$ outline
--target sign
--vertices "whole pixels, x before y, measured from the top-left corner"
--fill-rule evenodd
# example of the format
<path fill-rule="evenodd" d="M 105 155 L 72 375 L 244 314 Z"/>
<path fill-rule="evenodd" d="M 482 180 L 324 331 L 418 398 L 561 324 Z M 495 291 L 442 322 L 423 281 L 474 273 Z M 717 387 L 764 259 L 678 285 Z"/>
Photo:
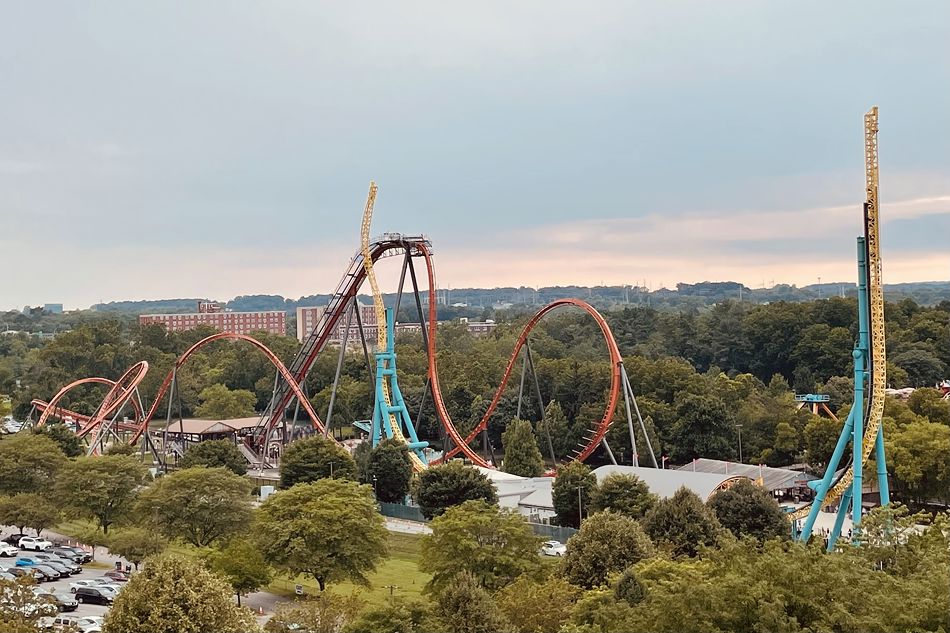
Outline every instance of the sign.
<path fill-rule="evenodd" d="M 304 594 L 304 589 L 303 585 L 299 584 L 298 584 L 296 585 L 295 586 L 295 594 L 299 596 L 305 595 Z"/>

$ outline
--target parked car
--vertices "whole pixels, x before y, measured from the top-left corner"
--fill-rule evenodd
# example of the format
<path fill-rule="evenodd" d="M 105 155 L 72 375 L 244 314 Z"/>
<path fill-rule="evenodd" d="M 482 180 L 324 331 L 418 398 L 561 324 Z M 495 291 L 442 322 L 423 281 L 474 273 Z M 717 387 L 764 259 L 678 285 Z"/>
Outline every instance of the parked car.
<path fill-rule="evenodd" d="M 75 595 L 77 602 L 85 604 L 87 603 L 104 605 L 108 606 L 112 604 L 115 594 L 112 590 L 104 587 L 81 587 L 76 590 Z"/>
<path fill-rule="evenodd" d="M 49 563 L 54 563 L 58 565 L 62 565 L 70 574 L 76 574 L 82 571 L 82 567 L 71 560 L 63 558 L 48 552 L 38 552 L 32 556 L 35 559 Z"/>
<path fill-rule="evenodd" d="M 16 546 L 19 544 L 20 539 L 28 536 L 22 533 L 14 533 L 3 538 L 2 541 L 5 543 Z"/>
<path fill-rule="evenodd" d="M 6 571 L 0 571 L 0 579 L 5 580 L 11 581 L 15 581 L 17 577 L 13 574 Z"/>
<path fill-rule="evenodd" d="M 0 556 L 6 557 L 10 557 L 15 556 L 19 553 L 19 549 L 15 545 L 5 544 L 0 545 Z"/>
<path fill-rule="evenodd" d="M 91 562 L 92 558 L 91 553 L 85 551 L 79 548 L 64 546 L 57 546 L 51 549 L 51 553 L 55 554 L 63 558 L 67 558 L 79 564 Z"/>
<path fill-rule="evenodd" d="M 78 588 L 82 587 L 95 587 L 99 586 L 104 583 L 98 581 L 97 579 L 81 579 L 69 583 L 69 592 L 75 593 Z"/>
<path fill-rule="evenodd" d="M 111 579 L 114 582 L 127 582 L 130 577 L 126 572 L 115 569 L 103 573 L 103 577 Z"/>
<path fill-rule="evenodd" d="M 66 561 L 54 560 L 44 560 L 42 559 L 37 561 L 37 564 L 47 565 L 58 572 L 62 578 L 66 578 L 71 575 L 82 570 L 74 571 L 64 563 Z"/>
<path fill-rule="evenodd" d="M 78 607 L 78 602 L 72 595 L 63 593 L 48 593 L 37 596 L 42 599 L 55 605 L 60 612 L 68 612 L 76 610 Z"/>
<path fill-rule="evenodd" d="M 43 582 L 50 579 L 46 578 L 42 572 L 34 567 L 30 566 L 24 567 L 19 566 L 7 568 L 3 571 L 17 578 L 27 576 L 33 577 L 36 582 Z"/>
<path fill-rule="evenodd" d="M 62 574 L 54 568 L 46 564 L 34 564 L 32 567 L 39 570 L 50 580 L 57 580 L 64 575 L 68 577 L 68 573 Z"/>
<path fill-rule="evenodd" d="M 18 543 L 18 548 L 23 549 L 37 551 L 41 551 L 50 549 L 53 547 L 53 543 L 40 537 L 23 536 Z"/>
<path fill-rule="evenodd" d="M 555 540 L 547 541 L 542 544 L 541 553 L 548 556 L 563 557 L 566 553 L 566 546 L 562 543 Z"/>

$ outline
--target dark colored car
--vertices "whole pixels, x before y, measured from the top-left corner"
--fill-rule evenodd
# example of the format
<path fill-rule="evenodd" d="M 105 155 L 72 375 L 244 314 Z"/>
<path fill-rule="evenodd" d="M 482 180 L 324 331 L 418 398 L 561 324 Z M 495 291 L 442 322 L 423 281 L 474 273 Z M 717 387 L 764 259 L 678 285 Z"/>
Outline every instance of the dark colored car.
<path fill-rule="evenodd" d="M 112 604 L 115 594 L 110 590 L 104 588 L 86 587 L 78 587 L 75 593 L 75 599 L 80 603 L 98 604 L 108 606 Z"/>
<path fill-rule="evenodd" d="M 50 552 L 64 558 L 68 558 L 78 564 L 91 562 L 92 558 L 91 553 L 85 551 L 79 548 L 64 546 L 58 546 L 53 548 Z"/>
<path fill-rule="evenodd" d="M 42 582 L 53 579 L 47 577 L 42 571 L 33 566 L 23 567 L 16 567 L 6 568 L 4 571 L 16 577 L 22 577 L 31 576 L 38 582 Z"/>
<path fill-rule="evenodd" d="M 82 567 L 71 560 L 63 558 L 54 554 L 47 552 L 40 552 L 31 556 L 39 562 L 43 562 L 50 565 L 62 573 L 64 571 L 68 574 L 76 574 L 82 572 Z M 60 567 L 64 568 L 61 571 Z"/>
<path fill-rule="evenodd" d="M 58 594 L 40 594 L 40 598 L 53 604 L 58 608 L 60 612 L 64 612 L 75 611 L 78 607 L 78 601 L 70 594 L 56 593 Z"/>
<path fill-rule="evenodd" d="M 57 570 L 49 565 L 43 564 L 36 564 L 31 567 L 40 571 L 50 580 L 56 580 L 63 576 L 68 576 L 68 573 L 62 574 Z"/>
<path fill-rule="evenodd" d="M 28 535 L 20 533 L 15 533 L 3 538 L 3 542 L 16 546 L 18 546 L 19 540 L 24 537 Z"/>

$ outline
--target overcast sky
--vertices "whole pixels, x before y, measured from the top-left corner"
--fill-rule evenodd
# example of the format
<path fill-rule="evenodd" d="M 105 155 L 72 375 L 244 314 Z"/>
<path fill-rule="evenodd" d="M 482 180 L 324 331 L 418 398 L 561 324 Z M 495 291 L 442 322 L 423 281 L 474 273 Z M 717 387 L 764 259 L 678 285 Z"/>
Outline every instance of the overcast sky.
<path fill-rule="evenodd" d="M 0 309 L 56 301 L 75 309 L 103 301 L 265 293 L 294 297 L 331 291 L 358 244 L 360 217 L 370 179 L 380 186 L 373 232 L 426 233 L 433 241 L 441 286 L 663 283 L 734 280 L 753 285 L 854 279 L 854 237 L 862 231 L 863 173 L 862 115 L 873 103 L 881 106 L 881 183 L 885 282 L 950 279 L 950 2 L 927 2 L 474 2 L 28 2 L 0 0 L 0 247 L 3 257 Z"/>

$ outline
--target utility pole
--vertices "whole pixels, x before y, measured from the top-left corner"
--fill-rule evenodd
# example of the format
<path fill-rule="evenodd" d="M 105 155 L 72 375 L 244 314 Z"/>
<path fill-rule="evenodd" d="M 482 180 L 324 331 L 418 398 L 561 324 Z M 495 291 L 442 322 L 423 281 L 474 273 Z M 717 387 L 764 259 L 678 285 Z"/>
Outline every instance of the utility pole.
<path fill-rule="evenodd" d="M 818 293 L 818 299 L 821 300 L 821 278 L 819 275 L 818 280 L 818 289 L 817 287 Z"/>
<path fill-rule="evenodd" d="M 391 606 L 395 607 L 394 606 L 394 593 L 395 589 L 397 589 L 400 587 L 393 585 L 387 585 L 383 587 L 390 589 L 390 598 Z"/>
<path fill-rule="evenodd" d="M 582 521 L 582 498 L 581 493 L 583 486 L 579 484 L 578 489 L 578 516 L 579 520 L 578 525 L 578 529 L 580 529 Z"/>
<path fill-rule="evenodd" d="M 742 424 L 735 424 L 738 431 L 738 439 L 739 459 L 740 464 L 743 462 L 742 455 L 741 432 Z"/>

